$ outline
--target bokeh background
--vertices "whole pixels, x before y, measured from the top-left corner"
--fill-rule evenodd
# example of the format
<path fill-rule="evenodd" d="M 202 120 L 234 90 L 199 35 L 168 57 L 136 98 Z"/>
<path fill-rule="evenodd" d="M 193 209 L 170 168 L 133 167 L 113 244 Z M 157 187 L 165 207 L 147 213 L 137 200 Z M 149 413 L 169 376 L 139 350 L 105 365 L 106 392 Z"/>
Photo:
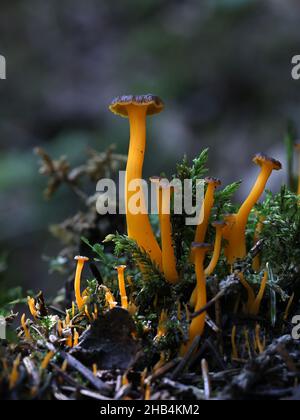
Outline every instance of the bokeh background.
<path fill-rule="evenodd" d="M 88 145 L 102 151 L 111 143 L 116 144 L 118 152 L 127 153 L 128 123 L 110 114 L 107 108 L 113 96 L 126 93 L 154 93 L 162 97 L 166 104 L 165 112 L 149 121 L 149 136 L 145 176 L 155 175 L 163 171 L 170 175 L 185 152 L 191 159 L 205 147 L 210 147 L 210 173 L 227 183 L 240 179 L 245 179 L 237 200 L 245 195 L 257 170 L 251 163 L 252 154 L 263 151 L 285 162 L 283 140 L 289 119 L 298 124 L 300 107 L 300 83 L 291 79 L 291 57 L 300 53 L 299 35 L 300 5 L 299 0 L 53 0 L 0 0 L 0 53 L 7 58 L 7 81 L 0 81 L 0 256 L 6 256 L 9 269 L 5 275 L 9 285 L 21 284 L 24 288 L 41 288 L 52 293 L 63 283 L 59 276 L 48 276 L 48 265 L 45 256 L 55 256 L 59 251 L 59 245 L 49 234 L 47 225 L 59 222 L 74 212 L 75 201 L 66 189 L 61 189 L 54 201 L 46 202 L 42 195 L 46 180 L 38 175 L 38 166 L 32 152 L 33 146 L 43 146 L 54 158 L 66 154 L 74 165 L 81 163 Z M 273 180 L 275 190 L 284 181 L 286 173 Z"/>

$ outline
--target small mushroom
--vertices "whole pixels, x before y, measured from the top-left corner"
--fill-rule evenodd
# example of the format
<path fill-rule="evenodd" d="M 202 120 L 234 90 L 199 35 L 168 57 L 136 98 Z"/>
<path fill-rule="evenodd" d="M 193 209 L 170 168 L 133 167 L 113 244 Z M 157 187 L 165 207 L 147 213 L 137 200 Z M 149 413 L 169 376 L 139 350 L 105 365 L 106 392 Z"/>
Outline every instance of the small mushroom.
<path fill-rule="evenodd" d="M 13 363 L 13 367 L 10 375 L 9 376 L 9 389 L 12 390 L 16 385 L 18 381 L 20 376 L 19 372 L 19 368 L 21 361 L 21 354 L 19 354 L 16 358 Z"/>
<path fill-rule="evenodd" d="M 143 167 L 146 143 L 146 122 L 147 116 L 160 113 L 165 106 L 159 97 L 151 95 L 133 96 L 131 95 L 118 97 L 114 99 L 110 106 L 110 110 L 115 114 L 129 119 L 130 127 L 130 141 L 127 165 L 126 174 L 125 200 L 126 202 L 126 213 L 128 236 L 136 241 L 140 247 L 148 253 L 154 263 L 162 270 L 162 254 L 160 248 L 153 232 L 145 206 L 145 199 L 142 200 L 141 207 L 145 210 L 143 214 L 131 214 L 129 207 L 130 198 L 135 194 L 129 190 L 129 184 L 134 180 L 143 180 Z"/>
<path fill-rule="evenodd" d="M 77 262 L 77 266 L 75 278 L 74 286 L 76 302 L 79 310 L 82 310 L 85 304 L 86 299 L 82 297 L 81 290 L 81 277 L 85 262 L 89 262 L 89 258 L 81 256 L 77 256 L 74 258 Z"/>
<path fill-rule="evenodd" d="M 271 175 L 273 170 L 281 170 L 282 166 L 280 162 L 274 159 L 268 157 L 262 154 L 257 154 L 253 160 L 254 163 L 260 166 L 261 170 L 256 182 L 252 190 L 236 216 L 236 222 L 231 231 L 229 238 L 229 242 L 226 253 L 229 264 L 232 265 L 236 260 L 245 258 L 247 253 L 246 246 L 246 228 L 251 211 L 263 193 L 265 189 L 267 182 Z"/>
<path fill-rule="evenodd" d="M 31 339 L 31 335 L 29 329 L 27 325 L 26 319 L 26 315 L 24 313 L 21 318 L 21 325 L 24 331 L 25 336 L 26 340 L 30 341 Z"/>
<path fill-rule="evenodd" d="M 31 296 L 28 296 L 27 301 L 29 309 L 29 310 L 31 314 L 34 317 L 35 321 L 38 317 L 38 311 L 36 309 L 35 303 L 35 299 L 30 297 Z"/>
<path fill-rule="evenodd" d="M 177 265 L 173 241 L 171 219 L 170 214 L 170 210 L 171 188 L 169 184 L 165 186 L 161 181 L 160 183 L 160 178 L 154 177 L 149 180 L 157 185 L 157 192 L 158 210 L 160 225 L 161 236 L 162 252 L 162 263 L 163 271 L 165 278 L 169 283 L 174 284 L 179 281 L 179 277 L 176 265 Z"/>
<path fill-rule="evenodd" d="M 212 224 L 212 225 L 216 230 L 216 234 L 213 255 L 209 265 L 205 270 L 206 277 L 207 276 L 211 276 L 214 271 L 217 265 L 220 258 L 222 247 L 223 229 L 227 226 L 226 222 L 222 221 L 217 221 Z"/>
<path fill-rule="evenodd" d="M 49 351 L 46 355 L 41 364 L 41 370 L 44 371 L 46 370 L 55 354 L 53 351 Z"/>
<path fill-rule="evenodd" d="M 268 271 L 266 270 L 263 277 L 259 292 L 255 300 L 249 309 L 250 309 L 249 312 L 252 316 L 258 316 L 263 298 L 264 296 L 268 281 Z"/>
<path fill-rule="evenodd" d="M 127 267 L 125 266 L 127 265 L 121 265 L 116 267 L 118 274 L 119 289 L 121 298 L 121 305 L 123 309 L 128 310 L 128 300 L 126 290 L 125 282 L 124 273 Z"/>
<path fill-rule="evenodd" d="M 196 297 L 195 312 L 197 312 L 203 308 L 207 303 L 206 278 L 204 267 L 204 263 L 206 255 L 211 249 L 211 245 L 206 243 L 193 243 L 192 248 L 194 252 L 195 260 L 195 267 L 197 283 L 196 290 Z M 194 318 L 190 324 L 189 333 L 189 340 L 186 346 L 184 346 L 184 352 L 186 352 L 194 341 L 195 337 L 203 335 L 205 324 L 206 314 L 205 312 L 200 315 Z"/>

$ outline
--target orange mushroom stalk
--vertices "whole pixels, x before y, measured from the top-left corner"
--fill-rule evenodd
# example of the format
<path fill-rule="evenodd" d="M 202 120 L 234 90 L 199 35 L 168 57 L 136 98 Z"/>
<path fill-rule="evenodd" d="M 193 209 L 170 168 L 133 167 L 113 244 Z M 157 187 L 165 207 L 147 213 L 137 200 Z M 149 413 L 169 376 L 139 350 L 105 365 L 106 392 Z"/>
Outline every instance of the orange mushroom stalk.
<path fill-rule="evenodd" d="M 35 319 L 39 318 L 38 317 L 38 311 L 36 309 L 35 303 L 35 299 L 28 296 L 27 301 L 29 309 L 31 314 L 34 318 Z"/>
<path fill-rule="evenodd" d="M 31 335 L 28 327 L 26 321 L 26 316 L 24 313 L 21 318 L 21 324 L 24 331 L 25 337 L 27 340 L 31 340 Z"/>
<path fill-rule="evenodd" d="M 43 360 L 41 364 L 41 370 L 46 370 L 55 354 L 53 351 L 49 351 Z"/>
<path fill-rule="evenodd" d="M 205 270 L 205 275 L 208 276 L 212 275 L 219 261 L 221 253 L 222 247 L 223 229 L 228 225 L 224 222 L 220 221 L 219 222 L 215 222 L 213 223 L 213 227 L 215 227 L 216 231 L 216 235 L 213 255 L 209 265 Z"/>
<path fill-rule="evenodd" d="M 21 360 L 21 355 L 19 354 L 16 358 L 13 363 L 13 367 L 11 373 L 9 377 L 9 389 L 12 390 L 16 385 L 19 379 L 19 368 Z"/>
<path fill-rule="evenodd" d="M 117 303 L 113 295 L 109 289 L 105 287 L 104 289 L 105 291 L 105 298 L 106 302 L 108 305 L 111 311 L 113 309 L 117 306 Z"/>
<path fill-rule="evenodd" d="M 206 278 L 204 267 L 204 263 L 206 255 L 211 249 L 211 245 L 204 243 L 193 243 L 192 247 L 194 251 L 195 263 L 195 267 L 197 283 L 196 290 L 196 297 L 195 312 L 200 311 L 207 303 Z M 185 348 L 185 352 L 187 351 L 197 336 L 201 336 L 203 334 L 205 326 L 206 313 L 205 312 L 200 315 L 194 318 L 191 323 L 189 331 L 189 340 Z"/>
<path fill-rule="evenodd" d="M 203 243 L 205 240 L 209 224 L 210 217 L 211 213 L 214 203 L 214 196 L 216 188 L 221 185 L 221 181 L 216 178 L 208 177 L 204 179 L 207 185 L 208 184 L 207 190 L 204 199 L 203 207 L 201 213 L 202 223 L 199 223 L 196 230 L 195 239 L 195 243 Z M 192 306 L 195 306 L 196 300 L 196 288 L 191 297 L 190 302 Z M 192 261 L 194 258 L 193 249 L 192 251 Z"/>
<path fill-rule="evenodd" d="M 195 237 L 195 242 L 202 243 L 205 241 L 206 234 L 208 229 L 210 216 L 214 203 L 214 194 L 217 187 L 221 185 L 221 180 L 214 178 L 208 177 L 204 180 L 208 185 L 204 200 L 203 206 L 203 210 L 201 213 L 201 217 L 203 220 L 197 227 Z"/>
<path fill-rule="evenodd" d="M 155 341 L 161 339 L 161 338 L 166 336 L 167 332 L 167 328 L 168 314 L 166 310 L 163 310 L 161 313 L 158 326 L 157 333 L 157 334 L 154 339 Z"/>
<path fill-rule="evenodd" d="M 143 211 L 138 214 L 132 214 L 130 207 L 130 202 L 136 193 L 129 190 L 130 185 L 132 181 L 139 181 L 143 179 L 143 167 L 146 143 L 146 122 L 147 116 L 159 113 L 163 110 L 164 106 L 162 101 L 157 97 L 152 95 L 136 96 L 128 96 L 116 97 L 110 106 L 110 110 L 115 114 L 120 116 L 129 118 L 130 128 L 130 141 L 127 165 L 126 174 L 125 199 L 126 203 L 126 213 L 128 236 L 136 241 L 140 247 L 148 253 L 154 263 L 162 270 L 162 256 L 160 248 L 153 232 L 145 206 L 145 198 L 143 195 L 142 185 L 140 183 L 140 194 L 141 198 L 140 207 Z"/>
<path fill-rule="evenodd" d="M 260 309 L 262 301 L 264 296 L 268 281 L 268 271 L 266 270 L 263 277 L 259 292 L 255 300 L 251 306 L 250 311 L 249 311 L 251 315 L 256 316 L 259 314 Z"/>
<path fill-rule="evenodd" d="M 78 256 L 74 258 L 77 262 L 77 267 L 76 272 L 74 285 L 76 302 L 79 310 L 83 309 L 85 305 L 86 299 L 82 297 L 81 290 L 81 277 L 85 262 L 89 261 L 89 258 L 81 256 Z"/>
<path fill-rule="evenodd" d="M 118 278 L 119 288 L 121 299 L 121 305 L 123 309 L 128 310 L 128 297 L 127 297 L 125 281 L 124 273 L 126 269 L 126 265 L 121 265 L 117 267 L 116 268 L 116 269 L 118 273 Z"/>
<path fill-rule="evenodd" d="M 246 228 L 251 211 L 263 193 L 265 189 L 267 182 L 271 175 L 273 170 L 281 170 L 282 166 L 280 162 L 261 154 L 259 154 L 254 157 L 253 162 L 260 166 L 261 170 L 257 180 L 252 190 L 236 216 L 236 222 L 233 227 L 229 237 L 229 243 L 226 254 L 229 264 L 232 265 L 236 260 L 245 258 L 247 254 L 246 245 Z"/>
<path fill-rule="evenodd" d="M 174 284 L 179 281 L 179 277 L 176 265 L 177 265 L 173 241 L 172 229 L 170 211 L 171 189 L 171 185 L 164 185 L 163 182 L 160 182 L 159 178 L 151 178 L 151 182 L 157 183 L 157 192 L 158 210 L 160 225 L 161 236 L 162 252 L 162 263 L 163 271 L 165 278 L 169 283 Z"/>

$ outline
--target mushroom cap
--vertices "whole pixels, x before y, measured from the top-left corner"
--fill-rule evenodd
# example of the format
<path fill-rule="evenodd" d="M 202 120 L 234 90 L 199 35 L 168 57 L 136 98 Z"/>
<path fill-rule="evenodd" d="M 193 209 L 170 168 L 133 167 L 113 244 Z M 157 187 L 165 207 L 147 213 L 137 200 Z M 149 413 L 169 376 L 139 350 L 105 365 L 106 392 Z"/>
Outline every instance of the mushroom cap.
<path fill-rule="evenodd" d="M 89 258 L 84 256 L 77 256 L 73 259 L 77 261 L 79 261 L 88 262 L 89 260 Z"/>
<path fill-rule="evenodd" d="M 221 185 L 222 184 L 220 179 L 211 177 L 206 177 L 205 179 L 205 183 L 210 184 L 212 184 L 216 187 Z"/>
<path fill-rule="evenodd" d="M 130 104 L 139 107 L 147 107 L 147 115 L 152 115 L 160 113 L 164 108 L 164 104 L 162 100 L 157 96 L 150 94 L 146 95 L 136 95 L 138 96 L 131 95 L 117 96 L 112 102 L 109 107 L 110 111 L 115 114 L 124 117 L 128 117 L 128 112 L 127 108 Z"/>
<path fill-rule="evenodd" d="M 207 251 L 210 251 L 212 248 L 211 244 L 208 243 L 194 242 L 192 244 L 192 249 L 199 249 Z"/>
<path fill-rule="evenodd" d="M 278 161 L 265 155 L 266 154 L 259 153 L 253 158 L 253 162 L 258 165 L 261 166 L 265 165 L 266 164 L 271 166 L 273 170 L 281 170 L 282 168 L 282 164 Z"/>
<path fill-rule="evenodd" d="M 223 228 L 227 226 L 227 223 L 224 221 L 216 221 L 212 223 L 212 226 L 216 228 Z"/>

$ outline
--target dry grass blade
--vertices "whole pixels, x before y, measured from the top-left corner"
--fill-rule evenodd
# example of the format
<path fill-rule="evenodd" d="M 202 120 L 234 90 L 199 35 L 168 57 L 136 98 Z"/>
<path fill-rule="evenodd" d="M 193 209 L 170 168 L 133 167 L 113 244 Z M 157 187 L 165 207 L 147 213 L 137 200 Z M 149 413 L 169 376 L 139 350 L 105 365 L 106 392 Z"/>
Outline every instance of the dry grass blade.
<path fill-rule="evenodd" d="M 70 367 L 71 367 L 76 370 L 86 379 L 90 382 L 92 386 L 100 392 L 105 393 L 103 394 L 108 394 L 112 391 L 111 390 L 105 383 L 98 378 L 95 377 L 92 371 L 85 367 L 85 366 L 72 356 L 64 352 L 60 353 L 64 360 L 67 360 L 69 368 Z"/>

